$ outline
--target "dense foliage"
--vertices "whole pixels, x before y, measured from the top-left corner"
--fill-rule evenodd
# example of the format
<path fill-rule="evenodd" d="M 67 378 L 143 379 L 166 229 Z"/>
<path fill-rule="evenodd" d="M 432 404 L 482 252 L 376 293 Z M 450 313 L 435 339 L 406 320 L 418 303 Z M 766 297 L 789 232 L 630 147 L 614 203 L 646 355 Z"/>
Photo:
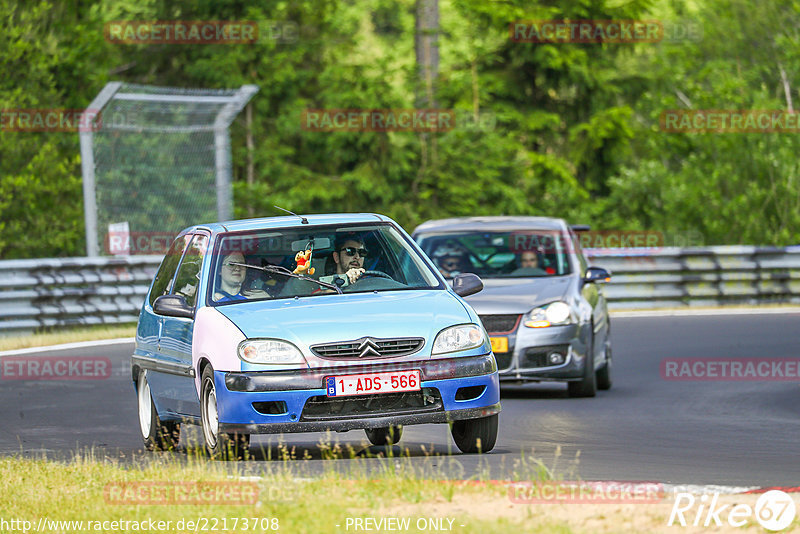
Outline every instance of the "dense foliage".
<path fill-rule="evenodd" d="M 301 129 L 302 110 L 338 108 L 414 108 L 419 81 L 414 49 L 415 0 L 204 0 L 0 1 L 0 73 L 0 109 L 84 108 L 107 82 L 115 80 L 164 86 L 227 88 L 253 83 L 261 88 L 251 103 L 254 181 L 246 181 L 248 154 L 244 113 L 232 125 L 236 217 L 275 215 L 274 203 L 298 212 L 375 211 L 394 217 L 409 230 L 426 219 L 452 215 L 533 214 L 561 216 L 602 229 L 644 229 L 664 232 L 669 244 L 691 234 L 694 244 L 796 244 L 800 235 L 800 192 L 796 133 L 666 133 L 659 128 L 659 115 L 667 109 L 784 109 L 800 104 L 800 1 L 750 0 L 591 0 L 575 2 L 440 0 L 439 77 L 434 87 L 437 106 L 479 120 L 442 133 L 311 131 Z M 78 135 L 74 133 L 27 133 L 0 130 L 0 258 L 84 255 L 83 212 Z M 102 27 L 111 20 L 294 20 L 300 33 L 294 42 L 266 38 L 250 45 L 123 45 L 106 40 Z M 550 44 L 521 43 L 509 39 L 509 22 L 535 19 L 658 19 L 668 28 L 692 28 L 687 37 L 674 34 L 658 43 Z"/>

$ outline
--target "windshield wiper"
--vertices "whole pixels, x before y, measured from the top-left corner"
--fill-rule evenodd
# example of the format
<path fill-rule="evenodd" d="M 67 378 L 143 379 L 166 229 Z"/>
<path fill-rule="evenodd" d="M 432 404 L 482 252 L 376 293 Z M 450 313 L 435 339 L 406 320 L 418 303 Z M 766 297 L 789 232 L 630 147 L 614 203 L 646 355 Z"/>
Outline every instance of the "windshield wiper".
<path fill-rule="evenodd" d="M 230 262 L 230 264 L 244 267 L 256 269 L 275 274 L 283 275 L 289 277 L 307 281 L 320 285 L 320 286 L 336 290 L 339 295 L 344 293 L 338 285 L 325 282 L 294 273 L 286 268 L 279 266 L 259 266 L 235 262 Z"/>

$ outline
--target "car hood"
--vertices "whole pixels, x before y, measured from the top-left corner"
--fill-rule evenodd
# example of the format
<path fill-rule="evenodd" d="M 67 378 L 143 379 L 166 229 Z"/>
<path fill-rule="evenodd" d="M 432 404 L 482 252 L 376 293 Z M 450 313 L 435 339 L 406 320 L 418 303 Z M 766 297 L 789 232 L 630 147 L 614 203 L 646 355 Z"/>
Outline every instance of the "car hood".
<path fill-rule="evenodd" d="M 558 300 L 563 299 L 567 293 L 570 283 L 570 276 L 559 276 L 561 277 L 533 278 L 493 279 L 483 279 L 484 288 L 481 292 L 465 298 L 478 314 L 520 314 L 525 313 L 537 306 Z"/>
<path fill-rule="evenodd" d="M 434 290 L 406 290 L 402 291 L 332 295 L 238 303 L 232 305 L 218 306 L 217 310 L 230 320 L 249 338 L 276 338 L 290 341 L 303 350 L 313 344 L 353 340 L 366 336 L 381 338 L 398 337 L 425 337 L 428 354 L 436 333 L 447 326 L 472 322 L 464 305 L 450 291 Z"/>

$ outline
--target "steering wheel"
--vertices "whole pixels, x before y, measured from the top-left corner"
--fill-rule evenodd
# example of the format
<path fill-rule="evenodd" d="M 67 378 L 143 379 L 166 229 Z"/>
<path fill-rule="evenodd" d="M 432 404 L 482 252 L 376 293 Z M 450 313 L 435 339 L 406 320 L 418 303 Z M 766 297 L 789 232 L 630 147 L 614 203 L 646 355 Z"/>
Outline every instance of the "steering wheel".
<path fill-rule="evenodd" d="M 385 273 L 380 271 L 370 270 L 366 270 L 359 278 L 357 281 L 365 277 L 375 277 L 388 279 L 394 281 L 392 277 Z"/>

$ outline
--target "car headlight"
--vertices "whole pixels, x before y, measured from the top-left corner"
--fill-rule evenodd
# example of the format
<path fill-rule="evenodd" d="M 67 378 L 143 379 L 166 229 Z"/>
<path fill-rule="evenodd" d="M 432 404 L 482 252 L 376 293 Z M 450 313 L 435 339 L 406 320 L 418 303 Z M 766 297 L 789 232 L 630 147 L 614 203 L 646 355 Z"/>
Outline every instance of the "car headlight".
<path fill-rule="evenodd" d="M 289 342 L 275 339 L 256 339 L 242 341 L 238 347 L 238 352 L 239 358 L 247 362 L 257 364 L 302 364 L 307 363 L 299 349 Z"/>
<path fill-rule="evenodd" d="M 568 304 L 562 301 L 557 301 L 534 309 L 525 316 L 523 323 L 526 327 L 533 328 L 539 328 L 557 325 L 563 325 L 572 323 L 572 316 L 570 308 Z"/>
<path fill-rule="evenodd" d="M 448 327 L 439 332 L 434 342 L 432 350 L 432 354 L 440 354 L 471 349 L 479 347 L 486 342 L 483 329 L 478 326 L 473 324 Z"/>

